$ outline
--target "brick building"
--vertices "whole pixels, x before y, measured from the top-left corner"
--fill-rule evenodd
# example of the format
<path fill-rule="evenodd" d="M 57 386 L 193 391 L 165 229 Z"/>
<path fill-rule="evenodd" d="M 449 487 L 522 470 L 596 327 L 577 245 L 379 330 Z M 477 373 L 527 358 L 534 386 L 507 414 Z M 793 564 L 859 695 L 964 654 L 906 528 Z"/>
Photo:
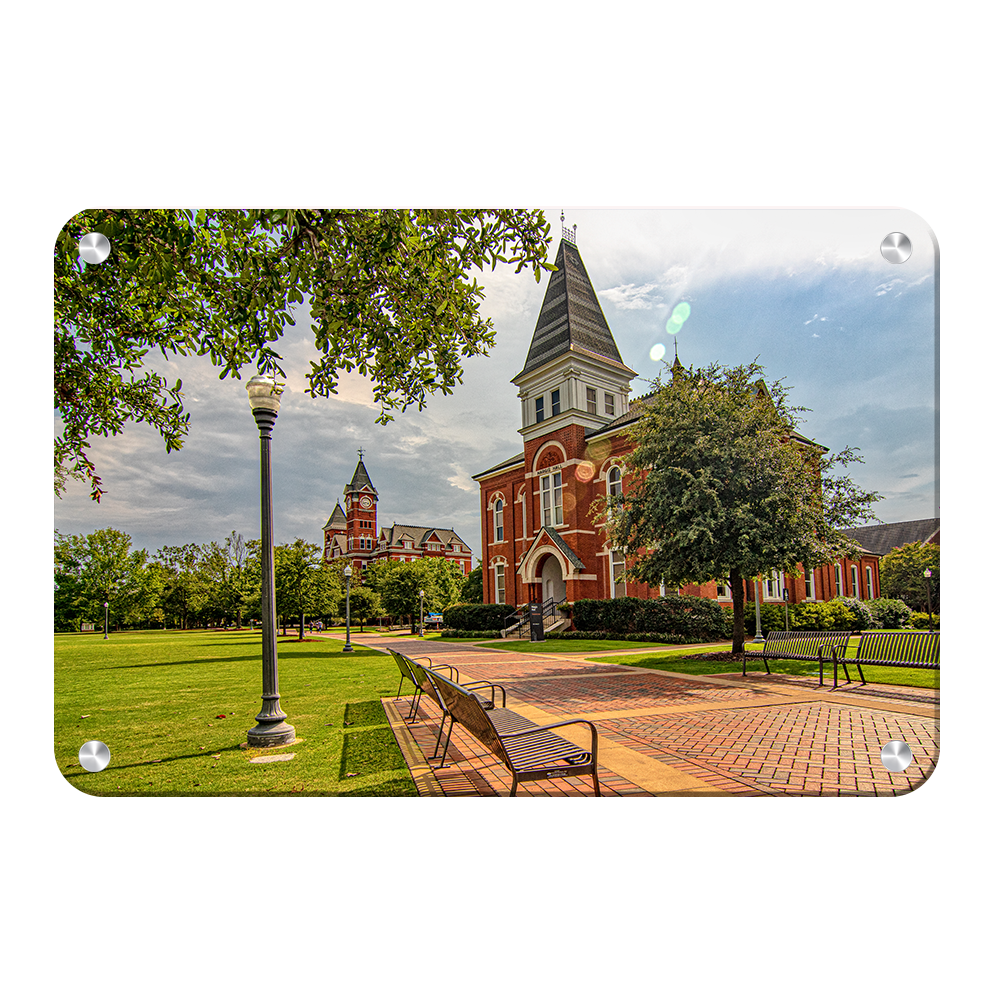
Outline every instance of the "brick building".
<path fill-rule="evenodd" d="M 630 401 L 630 382 L 637 374 L 624 364 L 572 234 L 564 229 L 524 366 L 512 381 L 519 389 L 523 451 L 472 478 L 480 483 L 484 593 L 484 602 L 517 604 L 553 598 L 558 602 L 622 596 L 655 597 L 669 591 L 624 579 L 624 554 L 608 549 L 603 532 L 590 515 L 591 504 L 597 499 L 624 489 L 621 459 L 632 447 L 624 429 L 637 419 L 640 400 Z M 879 596 L 878 558 L 866 551 L 859 560 L 843 560 L 796 578 L 777 572 L 762 582 L 762 601 L 780 602 L 787 587 L 790 602 L 829 599 L 839 594 L 867 599 Z M 683 593 L 732 603 L 728 585 L 713 583 L 683 587 Z"/>
<path fill-rule="evenodd" d="M 466 576 L 471 571 L 472 551 L 453 529 L 394 524 L 390 527 L 377 528 L 377 511 L 378 495 L 363 462 L 363 452 L 359 450 L 359 460 L 352 479 L 344 489 L 346 511 L 339 502 L 324 527 L 324 560 L 329 563 L 340 557 L 351 557 L 354 570 L 361 580 L 369 563 L 377 558 L 406 562 L 425 557 L 446 558 L 456 563 Z"/>

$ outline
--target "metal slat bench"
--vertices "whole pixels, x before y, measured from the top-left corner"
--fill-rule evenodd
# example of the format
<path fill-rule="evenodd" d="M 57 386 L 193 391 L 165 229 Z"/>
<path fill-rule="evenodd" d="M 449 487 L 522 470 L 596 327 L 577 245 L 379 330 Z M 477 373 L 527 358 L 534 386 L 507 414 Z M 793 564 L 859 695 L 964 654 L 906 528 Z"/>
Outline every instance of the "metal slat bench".
<path fill-rule="evenodd" d="M 834 662 L 838 648 L 846 649 L 846 645 L 851 635 L 850 631 L 790 631 L 786 632 L 769 632 L 762 650 L 743 650 L 743 676 L 746 676 L 746 659 L 764 659 L 766 673 L 770 674 L 768 659 L 780 659 L 819 662 L 819 685 L 823 685 L 824 650 L 831 649 L 829 659 Z M 836 670 L 833 684 L 836 686 Z"/>
<path fill-rule="evenodd" d="M 848 658 L 845 652 L 834 656 L 834 686 L 837 686 L 837 666 L 843 664 L 846 681 L 850 682 L 847 664 L 857 665 L 862 684 L 866 684 L 861 665 L 893 666 L 926 669 L 940 669 L 940 631 L 871 631 L 862 633 L 856 653 Z"/>
<path fill-rule="evenodd" d="M 429 673 L 440 676 L 437 671 L 448 670 L 450 680 L 457 682 L 459 677 L 458 669 L 448 664 L 440 664 L 432 671 L 429 666 L 425 668 L 413 659 L 396 650 L 388 649 L 401 671 L 401 681 L 397 694 L 398 698 L 403 679 L 408 679 L 416 687 L 406 719 L 410 721 L 415 719 L 422 695 L 427 694 L 443 713 L 439 729 L 437 741 L 431 760 L 438 756 L 445 723 L 450 717 L 450 713 Z M 466 687 L 486 710 L 494 710 L 498 689 L 502 697 L 500 708 L 505 710 L 506 702 L 506 691 L 501 685 L 487 681 L 468 683 Z M 489 699 L 477 691 L 490 687 Z M 447 749 L 447 742 L 441 754 L 442 760 Z M 431 657 L 419 657 L 427 660 L 431 664 Z"/>
<path fill-rule="evenodd" d="M 575 775 L 591 774 L 596 796 L 601 795 L 597 772 L 597 729 L 589 720 L 573 719 L 541 727 L 503 707 L 488 712 L 473 692 L 433 671 L 428 672 L 451 716 L 444 751 L 446 755 L 454 721 L 458 722 L 508 769 L 513 779 L 509 795 L 514 797 L 519 782 Z M 553 730 L 575 724 L 587 725 L 591 731 L 591 750 L 587 751 L 556 734 Z"/>

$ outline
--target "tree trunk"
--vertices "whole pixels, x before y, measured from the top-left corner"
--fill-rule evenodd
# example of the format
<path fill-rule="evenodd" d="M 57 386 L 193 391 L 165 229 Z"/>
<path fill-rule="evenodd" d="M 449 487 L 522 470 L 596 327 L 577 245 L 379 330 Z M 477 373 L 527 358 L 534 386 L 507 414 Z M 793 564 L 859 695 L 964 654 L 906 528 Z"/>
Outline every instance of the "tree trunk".
<path fill-rule="evenodd" d="M 732 655 L 737 656 L 742 656 L 745 637 L 744 617 L 745 597 L 745 583 L 738 570 L 734 569 L 730 571 L 729 584 L 733 602 L 734 620 L 732 642 Z"/>
<path fill-rule="evenodd" d="M 299 639 L 300 641 L 304 641 L 305 635 L 305 612 L 300 612 Z"/>

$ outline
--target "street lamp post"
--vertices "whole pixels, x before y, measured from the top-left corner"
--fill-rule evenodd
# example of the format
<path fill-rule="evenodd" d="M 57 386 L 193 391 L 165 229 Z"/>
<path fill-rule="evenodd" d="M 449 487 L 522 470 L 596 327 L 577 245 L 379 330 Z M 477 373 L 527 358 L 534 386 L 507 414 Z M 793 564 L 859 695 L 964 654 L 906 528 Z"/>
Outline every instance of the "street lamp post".
<path fill-rule="evenodd" d="M 251 409 L 260 434 L 261 510 L 262 694 L 262 707 L 256 717 L 257 725 L 248 731 L 247 744 L 254 747 L 269 747 L 285 745 L 295 740 L 295 729 L 285 721 L 287 717 L 280 707 L 277 671 L 276 608 L 274 574 L 271 454 L 271 432 L 276 421 L 281 390 L 269 376 L 258 375 L 250 379 L 247 387 Z"/>
<path fill-rule="evenodd" d="M 419 592 L 420 600 L 420 617 L 419 634 L 422 639 L 424 636 L 424 602 L 425 592 L 422 588 Z"/>
<path fill-rule="evenodd" d="M 762 634 L 761 627 L 760 600 L 758 586 L 758 578 L 754 577 L 754 590 L 756 614 L 756 632 L 754 642 L 761 642 L 764 638 Z"/>
<path fill-rule="evenodd" d="M 925 581 L 927 597 L 928 617 L 928 628 L 932 630 L 933 628 L 931 597 L 931 580 L 933 576 L 933 570 L 930 568 L 926 568 L 923 573 Z"/>
<path fill-rule="evenodd" d="M 352 567 L 349 563 L 344 570 L 344 574 L 346 581 L 346 605 L 345 609 L 346 615 L 346 642 L 343 648 L 343 652 L 352 652 L 353 648 L 350 641 L 350 588 L 352 572 Z"/>
<path fill-rule="evenodd" d="M 105 640 L 108 639 L 108 616 L 109 602 L 105 601 L 103 605 L 104 609 L 104 632 L 103 637 Z"/>

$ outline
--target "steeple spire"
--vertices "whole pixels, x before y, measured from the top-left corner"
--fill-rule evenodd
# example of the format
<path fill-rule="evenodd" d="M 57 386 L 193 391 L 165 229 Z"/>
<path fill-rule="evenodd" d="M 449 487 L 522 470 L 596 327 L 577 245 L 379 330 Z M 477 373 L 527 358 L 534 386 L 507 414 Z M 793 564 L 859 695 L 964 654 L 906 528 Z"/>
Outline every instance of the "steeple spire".
<path fill-rule="evenodd" d="M 550 362 L 575 347 L 620 365 L 629 374 L 634 374 L 624 366 L 619 351 L 575 242 L 575 232 L 571 234 L 565 229 L 555 258 L 556 270 L 551 273 L 523 370 L 514 380 Z"/>

